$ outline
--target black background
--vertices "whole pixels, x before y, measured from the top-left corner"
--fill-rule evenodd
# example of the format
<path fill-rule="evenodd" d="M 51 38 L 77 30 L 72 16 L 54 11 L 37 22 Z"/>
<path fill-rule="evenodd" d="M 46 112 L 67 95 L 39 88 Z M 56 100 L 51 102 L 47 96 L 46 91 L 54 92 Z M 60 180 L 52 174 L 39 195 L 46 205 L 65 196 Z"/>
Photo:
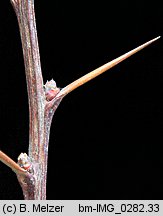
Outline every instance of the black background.
<path fill-rule="evenodd" d="M 163 199 L 163 70 L 163 44 L 162 38 L 104 74 L 74 91 L 63 100 L 55 114 L 51 130 L 49 153 L 47 192 L 47 199 Z M 155 37 L 163 34 L 163 8 L 160 1 L 149 2 L 145 1 L 96 1 L 45 1 L 35 0 L 35 7 L 42 67 L 44 81 L 54 78 L 59 87 L 63 87 L 83 75 L 111 60 Z M 16 17 L 9 0 L 2 0 L 0 8 L 0 116 L 0 148 L 16 161 L 19 154 L 28 151 L 28 102 L 23 61 L 19 32 Z M 0 199 L 23 199 L 22 191 L 13 172 L 0 162 Z"/>

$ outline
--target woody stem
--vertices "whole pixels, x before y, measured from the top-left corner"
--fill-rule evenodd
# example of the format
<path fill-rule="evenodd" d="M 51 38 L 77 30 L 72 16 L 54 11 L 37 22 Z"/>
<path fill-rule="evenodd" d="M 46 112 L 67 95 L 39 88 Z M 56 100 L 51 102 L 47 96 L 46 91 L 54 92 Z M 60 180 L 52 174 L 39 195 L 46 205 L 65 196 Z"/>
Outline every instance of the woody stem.
<path fill-rule="evenodd" d="M 11 0 L 11 2 L 15 11 L 18 21 L 21 38 L 23 51 L 25 70 L 27 84 L 29 107 L 29 157 L 32 162 L 33 166 L 33 175 L 35 179 L 32 184 L 34 183 L 35 191 L 32 195 L 28 194 L 25 198 L 36 199 L 46 199 L 46 185 L 47 155 L 48 153 L 47 148 L 45 149 L 46 138 L 45 123 L 45 116 L 44 114 L 46 101 L 43 86 L 43 80 L 42 76 L 40 58 L 38 42 L 36 26 L 35 18 L 34 5 L 34 0 Z M 23 184 L 21 184 L 24 193 L 30 193 L 31 182 L 29 185 L 30 179 L 27 183 L 29 187 L 25 188 Z"/>

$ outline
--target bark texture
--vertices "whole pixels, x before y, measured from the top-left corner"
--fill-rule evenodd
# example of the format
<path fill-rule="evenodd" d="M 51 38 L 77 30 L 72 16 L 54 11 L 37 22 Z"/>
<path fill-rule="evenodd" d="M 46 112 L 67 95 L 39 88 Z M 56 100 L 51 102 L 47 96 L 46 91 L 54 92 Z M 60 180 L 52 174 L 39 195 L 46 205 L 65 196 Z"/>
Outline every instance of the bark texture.
<path fill-rule="evenodd" d="M 46 100 L 41 69 L 40 57 L 39 50 L 37 34 L 35 18 L 34 5 L 34 0 L 11 0 L 14 9 L 16 14 L 19 26 L 22 44 L 27 85 L 29 105 L 29 149 L 28 154 L 30 161 L 32 169 L 28 170 L 28 175 L 24 176 L 20 175 L 17 175 L 19 181 L 22 188 L 25 199 L 46 199 L 46 182 L 47 170 L 48 150 L 49 136 L 51 123 L 53 115 L 60 102 L 63 97 L 58 97 L 56 101 L 52 94 L 52 96 L 49 101 Z M 58 94 L 59 90 L 55 85 L 55 89 L 57 89 Z M 22 164 L 22 167 L 25 168 L 25 165 Z"/>

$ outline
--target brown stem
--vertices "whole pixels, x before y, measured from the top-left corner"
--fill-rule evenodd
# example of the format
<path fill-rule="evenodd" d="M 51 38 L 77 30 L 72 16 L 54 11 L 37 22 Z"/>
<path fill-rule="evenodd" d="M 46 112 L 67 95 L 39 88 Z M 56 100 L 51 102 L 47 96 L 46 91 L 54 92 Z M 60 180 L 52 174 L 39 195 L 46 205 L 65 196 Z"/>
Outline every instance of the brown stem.
<path fill-rule="evenodd" d="M 26 77 L 28 93 L 29 107 L 29 160 L 27 163 L 23 164 L 23 168 L 27 170 L 22 172 L 21 167 L 14 162 L 1 152 L 0 153 L 0 160 L 12 168 L 17 174 L 18 180 L 22 188 L 25 199 L 46 199 L 46 182 L 47 170 L 48 148 L 49 138 L 51 123 L 54 113 L 61 101 L 64 96 L 73 90 L 80 86 L 114 66 L 159 38 L 156 38 L 139 47 L 108 63 L 84 76 L 65 87 L 61 91 L 55 86 L 55 82 L 53 80 L 46 85 L 46 90 L 44 93 L 43 82 L 40 60 L 39 48 L 38 43 L 34 9 L 34 0 L 11 0 L 14 9 L 18 20 L 22 44 L 25 68 Z M 28 158 L 24 153 L 22 157 Z M 26 175 L 22 175 L 26 172 Z"/>
<path fill-rule="evenodd" d="M 35 19 L 34 6 L 34 0 L 10 0 L 13 6 L 18 20 L 21 38 L 23 51 L 28 94 L 29 106 L 29 156 L 31 163 L 32 171 L 28 172 L 29 177 L 25 179 L 20 175 L 17 175 L 19 181 L 22 188 L 25 199 L 46 199 L 46 188 L 47 168 L 48 152 L 48 148 L 50 129 L 52 118 L 55 111 L 61 101 L 62 97 L 56 100 L 51 105 L 51 101 L 47 103 L 43 86 L 43 80 L 42 76 L 40 58 L 37 34 Z"/>
<path fill-rule="evenodd" d="M 46 182 L 44 182 L 42 177 L 46 175 L 44 167 L 45 167 L 45 159 L 44 144 L 45 140 L 44 121 L 45 96 L 43 86 L 43 82 L 41 69 L 39 49 L 37 35 L 36 25 L 35 21 L 34 4 L 34 0 L 10 0 L 13 6 L 16 13 L 19 25 L 23 51 L 25 68 L 26 77 L 28 93 L 29 107 L 29 156 L 31 160 L 34 165 L 34 174 L 36 179 L 35 184 L 36 189 L 33 199 L 46 199 L 46 193 L 42 192 L 47 190 L 42 188 L 46 188 Z"/>
<path fill-rule="evenodd" d="M 21 36 L 25 68 L 26 76 L 28 93 L 30 122 L 29 123 L 29 155 L 33 160 L 38 162 L 42 154 L 40 146 L 44 138 L 40 136 L 43 127 L 44 121 L 43 123 L 44 117 L 44 100 L 43 82 L 41 70 L 40 57 L 38 43 L 36 27 L 35 19 L 34 6 L 34 0 L 11 0 L 16 13 L 19 25 L 20 32 Z"/>
<path fill-rule="evenodd" d="M 118 64 L 131 56 L 137 52 L 141 50 L 149 45 L 160 38 L 160 36 L 151 40 L 136 48 L 130 51 L 115 59 L 107 63 L 100 67 L 85 75 L 71 83 L 62 89 L 57 96 L 58 97 L 60 97 L 66 95 L 80 86 L 93 79 L 99 75 L 110 69 Z"/>

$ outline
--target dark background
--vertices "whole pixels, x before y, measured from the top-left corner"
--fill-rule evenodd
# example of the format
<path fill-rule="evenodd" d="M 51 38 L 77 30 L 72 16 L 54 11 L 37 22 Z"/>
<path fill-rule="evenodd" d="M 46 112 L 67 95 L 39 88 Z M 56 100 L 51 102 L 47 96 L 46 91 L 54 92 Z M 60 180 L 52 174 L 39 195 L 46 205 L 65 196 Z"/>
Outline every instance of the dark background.
<path fill-rule="evenodd" d="M 49 153 L 47 193 L 47 199 L 163 199 L 163 70 L 163 43 L 162 38 L 104 74 L 74 91 L 64 99 L 55 114 L 51 130 Z M 54 78 L 59 87 L 63 87 L 83 75 L 111 60 L 153 38 L 163 34 L 163 8 L 160 1 L 149 2 L 145 1 L 100 1 L 62 1 L 58 0 L 52 1 L 35 0 L 36 16 L 42 66 L 44 81 Z M 16 17 L 9 0 L 2 0 L 0 8 L 0 104 L 0 148 L 16 161 L 19 154 L 28 151 L 28 104 L 26 84 L 20 38 Z M 23 199 L 22 191 L 13 172 L 0 162 L 0 199 Z"/>

